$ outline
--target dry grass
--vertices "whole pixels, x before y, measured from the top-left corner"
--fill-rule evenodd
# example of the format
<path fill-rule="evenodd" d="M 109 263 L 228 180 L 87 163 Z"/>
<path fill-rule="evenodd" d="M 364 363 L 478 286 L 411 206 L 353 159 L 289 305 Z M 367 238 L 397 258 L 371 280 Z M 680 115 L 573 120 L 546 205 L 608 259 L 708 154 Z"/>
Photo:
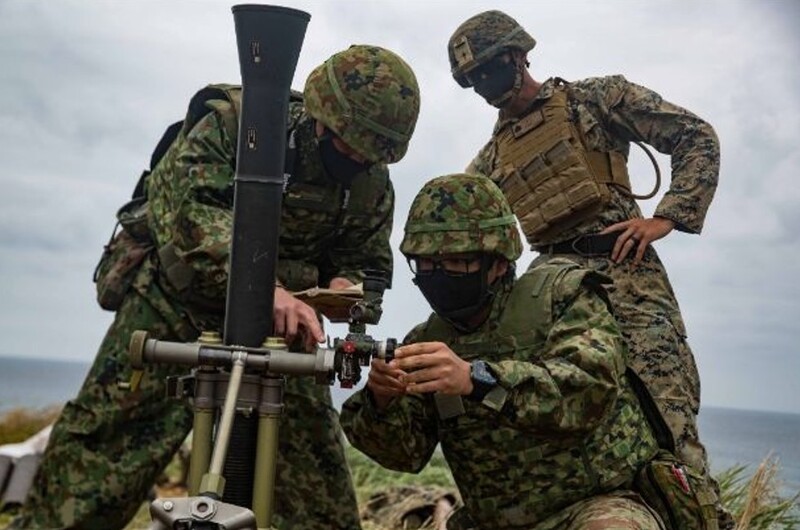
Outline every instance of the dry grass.
<path fill-rule="evenodd" d="M 723 502 L 731 511 L 737 522 L 736 530 L 791 530 L 800 528 L 800 506 L 798 508 L 799 492 L 788 498 L 780 496 L 781 484 L 777 476 L 780 468 L 777 458 L 768 455 L 761 463 L 751 477 L 747 479 L 745 466 L 736 466 L 723 472 L 719 477 Z"/>
<path fill-rule="evenodd" d="M 20 408 L 13 409 L 0 416 L 0 445 L 22 442 L 38 432 L 43 428 L 53 422 L 61 410 L 61 406 L 53 406 L 35 410 Z"/>

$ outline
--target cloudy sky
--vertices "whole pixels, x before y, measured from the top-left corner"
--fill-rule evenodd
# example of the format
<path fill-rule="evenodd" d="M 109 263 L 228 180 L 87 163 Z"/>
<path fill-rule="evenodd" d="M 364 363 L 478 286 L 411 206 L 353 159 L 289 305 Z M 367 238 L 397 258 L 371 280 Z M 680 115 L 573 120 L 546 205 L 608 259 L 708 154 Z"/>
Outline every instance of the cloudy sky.
<path fill-rule="evenodd" d="M 312 13 L 295 78 L 294 88 L 301 89 L 310 70 L 329 55 L 354 43 L 378 44 L 395 50 L 415 68 L 422 92 L 421 116 L 407 157 L 391 169 L 398 196 L 393 243 L 396 249 L 411 199 L 428 178 L 461 170 L 490 134 L 495 114 L 476 94 L 458 87 L 448 74 L 446 39 L 462 20 L 485 9 L 501 8 L 519 20 L 539 42 L 530 57 L 533 76 L 540 80 L 556 75 L 569 79 L 620 73 L 711 121 L 722 139 L 721 183 L 701 237 L 676 233 L 656 244 L 678 295 L 701 373 L 704 404 L 740 408 L 800 412 L 800 349 L 796 335 L 800 321 L 797 264 L 800 260 L 800 187 L 795 180 L 800 164 L 800 57 L 795 22 L 800 19 L 800 3 L 790 1 L 721 1 L 655 0 L 497 2 L 455 1 L 291 2 L 281 3 Z M 112 316 L 95 305 L 92 271 L 113 226 L 115 210 L 127 199 L 165 125 L 183 117 L 190 96 L 208 82 L 239 82 L 231 3 L 204 1 L 147 2 L 0 0 L 0 356 L 91 360 Z M 400 337 L 429 311 L 398 254 L 394 289 L 386 295 L 384 323 L 372 330 L 375 337 Z M 635 149 L 631 164 L 635 189 L 648 190 L 654 174 Z M 658 198 L 641 204 L 646 214 L 653 211 Z M 662 169 L 668 172 L 669 158 L 659 157 Z M 526 267 L 534 255 L 527 253 L 519 265 Z"/>

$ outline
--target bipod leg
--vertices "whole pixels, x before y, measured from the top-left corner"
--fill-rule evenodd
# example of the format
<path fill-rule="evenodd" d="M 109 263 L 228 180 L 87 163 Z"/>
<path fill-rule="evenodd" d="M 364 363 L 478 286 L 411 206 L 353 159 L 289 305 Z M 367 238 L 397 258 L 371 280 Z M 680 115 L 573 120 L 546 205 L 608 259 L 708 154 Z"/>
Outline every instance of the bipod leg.
<path fill-rule="evenodd" d="M 270 528 L 274 511 L 274 492 L 275 488 L 278 446 L 279 425 L 283 407 L 284 377 L 268 376 L 262 378 L 261 401 L 259 408 L 258 436 L 256 453 L 255 472 L 253 487 L 253 509 L 259 528 Z"/>
<path fill-rule="evenodd" d="M 199 494 L 202 477 L 208 471 L 213 440 L 213 429 L 217 407 L 214 403 L 215 380 L 212 378 L 218 373 L 214 370 L 205 370 L 201 369 L 195 372 L 196 378 L 194 400 L 194 415 L 192 437 L 192 445 L 188 483 L 189 489 L 189 496 L 195 496 Z"/>

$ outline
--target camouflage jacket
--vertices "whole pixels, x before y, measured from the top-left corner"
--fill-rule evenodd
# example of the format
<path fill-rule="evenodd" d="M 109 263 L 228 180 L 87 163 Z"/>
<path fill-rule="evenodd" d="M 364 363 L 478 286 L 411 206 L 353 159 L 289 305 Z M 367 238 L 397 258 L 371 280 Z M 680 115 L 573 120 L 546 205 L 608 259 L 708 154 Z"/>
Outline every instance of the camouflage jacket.
<path fill-rule="evenodd" d="M 512 278 L 493 303 L 492 314 L 480 330 L 463 335 L 435 315 L 408 335 L 405 342 L 444 341 L 464 360 L 485 359 L 500 384 L 479 403 L 464 399 L 465 414 L 440 420 L 433 395 L 408 396 L 392 401 L 386 409 L 378 412 L 366 388 L 353 396 L 344 404 L 340 422 L 353 445 L 389 469 L 410 472 L 422 470 L 439 442 L 471 518 L 481 528 L 494 529 L 533 526 L 566 506 L 593 495 L 631 485 L 635 471 L 653 455 L 657 446 L 637 401 L 625 379 L 625 349 L 617 326 L 609 311 L 601 284 L 605 278 L 561 258 L 527 272 L 516 283 Z"/>
<path fill-rule="evenodd" d="M 656 92 L 628 81 L 621 75 L 598 78 L 591 78 L 570 83 L 569 113 L 572 121 L 582 133 L 588 150 L 619 152 L 627 158 L 631 141 L 643 141 L 660 152 L 671 156 L 671 184 L 653 214 L 674 221 L 678 230 L 699 234 L 717 185 L 720 155 L 718 139 L 712 127 L 706 122 L 687 110 L 666 101 Z M 612 186 L 612 200 L 597 217 L 588 220 L 560 235 L 558 240 L 566 240 L 581 234 L 595 233 L 612 224 L 642 215 L 634 199 L 618 189 Z M 496 133 L 525 116 L 506 118 L 501 113 L 491 139 L 481 150 L 466 171 L 490 175 L 497 167 Z M 532 105 L 550 97 L 555 89 L 555 79 L 549 79 L 543 84 Z"/>
<path fill-rule="evenodd" d="M 153 239 L 160 253 L 167 247 L 177 259 L 178 274 L 161 274 L 160 281 L 166 292 L 177 299 L 206 308 L 223 309 L 226 291 L 233 212 L 235 154 L 237 141 L 229 124 L 239 121 L 233 106 L 229 101 L 212 100 L 205 103 L 211 110 L 192 126 L 185 126 L 149 177 L 146 190 L 149 204 L 148 221 Z M 318 153 L 313 119 L 307 115 L 301 103 L 291 102 L 289 108 L 288 124 L 294 135 L 297 148 L 291 176 L 284 187 L 278 258 L 278 280 L 289 289 L 296 290 L 326 284 L 333 278 L 342 277 L 358 283 L 367 268 L 383 270 L 391 277 L 392 257 L 389 242 L 393 219 L 394 193 L 386 165 L 376 165 L 367 173 L 356 177 L 350 189 L 345 189 L 326 175 Z"/>

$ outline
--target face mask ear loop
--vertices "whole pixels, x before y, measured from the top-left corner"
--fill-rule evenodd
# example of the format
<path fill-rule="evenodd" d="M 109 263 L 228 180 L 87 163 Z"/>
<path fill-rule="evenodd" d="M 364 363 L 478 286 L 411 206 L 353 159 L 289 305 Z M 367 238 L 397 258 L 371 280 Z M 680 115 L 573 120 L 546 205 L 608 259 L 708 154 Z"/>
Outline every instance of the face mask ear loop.
<path fill-rule="evenodd" d="M 515 81 L 511 88 L 498 98 L 489 102 L 494 107 L 501 108 L 509 102 L 520 92 L 524 76 L 524 71 L 527 65 L 527 60 L 524 67 L 523 61 L 519 61 L 514 52 L 511 52 L 511 61 L 513 61 L 515 68 Z"/>

